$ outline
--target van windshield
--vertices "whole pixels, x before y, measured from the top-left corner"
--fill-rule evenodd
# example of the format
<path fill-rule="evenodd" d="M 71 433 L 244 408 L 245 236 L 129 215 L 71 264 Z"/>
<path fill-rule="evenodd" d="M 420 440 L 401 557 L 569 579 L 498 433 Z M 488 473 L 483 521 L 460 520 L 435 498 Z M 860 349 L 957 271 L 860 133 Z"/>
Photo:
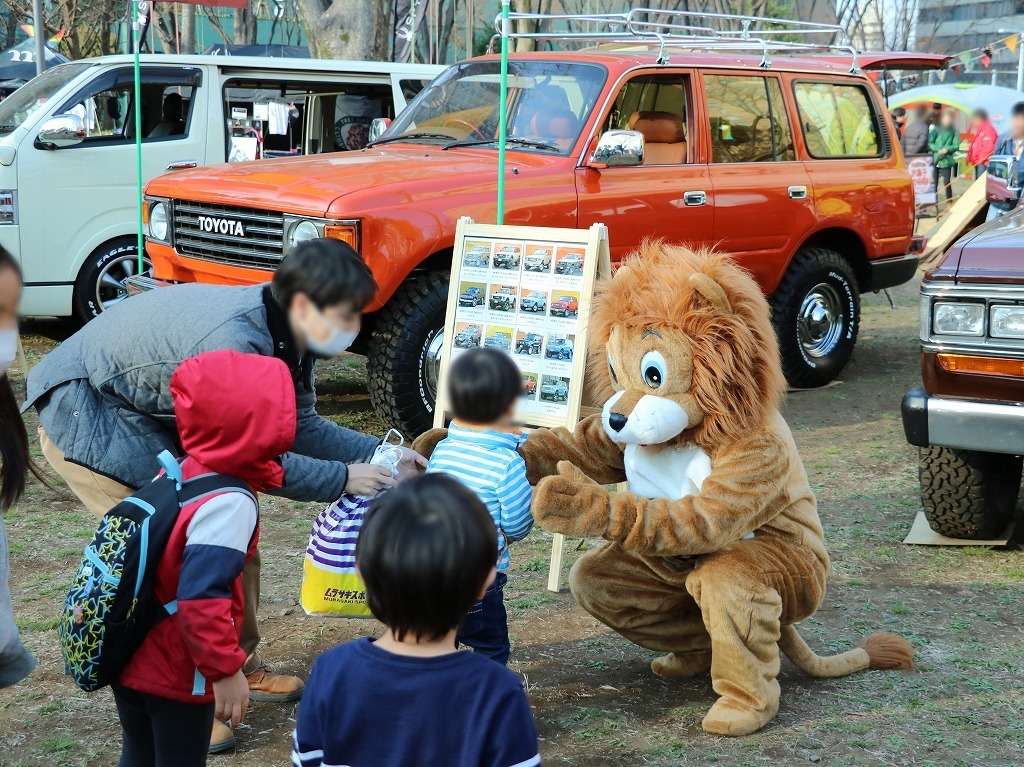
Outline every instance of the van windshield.
<path fill-rule="evenodd" d="M 596 65 L 564 62 L 550 62 L 530 59 L 509 62 L 507 137 L 515 150 L 567 154 L 575 144 L 602 90 L 606 76 L 605 69 Z M 499 61 L 475 61 L 453 66 L 437 78 L 430 87 L 424 89 L 378 141 L 385 143 L 400 141 L 458 146 L 462 144 L 491 148 L 497 146 L 500 78 Z"/>
<path fill-rule="evenodd" d="M 31 115 L 46 104 L 52 96 L 88 67 L 89 63 L 74 62 L 64 64 L 48 69 L 41 75 L 33 79 L 0 102 L 0 136 L 13 132 Z"/>

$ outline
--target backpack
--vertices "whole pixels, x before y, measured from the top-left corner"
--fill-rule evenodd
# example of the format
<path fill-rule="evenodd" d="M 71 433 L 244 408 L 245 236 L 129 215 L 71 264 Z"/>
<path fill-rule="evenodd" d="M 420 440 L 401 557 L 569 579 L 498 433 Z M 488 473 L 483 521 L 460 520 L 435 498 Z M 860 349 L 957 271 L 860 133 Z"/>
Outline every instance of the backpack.
<path fill-rule="evenodd" d="M 59 618 L 57 629 L 66 672 L 85 692 L 95 691 L 113 682 L 154 625 L 176 611 L 176 603 L 156 604 L 152 588 L 154 576 L 182 508 L 209 495 L 226 492 L 242 492 L 256 499 L 247 484 L 241 480 L 220 474 L 205 474 L 183 482 L 180 464 L 165 450 L 157 457 L 164 473 L 108 511 L 101 520 L 93 540 L 87 547 Z"/>

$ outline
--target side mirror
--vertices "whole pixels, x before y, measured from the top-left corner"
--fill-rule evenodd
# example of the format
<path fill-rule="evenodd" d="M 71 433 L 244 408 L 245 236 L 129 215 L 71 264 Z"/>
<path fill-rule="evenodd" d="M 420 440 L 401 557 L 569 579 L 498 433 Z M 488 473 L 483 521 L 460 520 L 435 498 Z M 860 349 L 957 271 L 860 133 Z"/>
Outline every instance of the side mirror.
<path fill-rule="evenodd" d="M 86 136 L 84 122 L 80 116 L 72 114 L 60 114 L 47 119 L 42 125 L 37 138 L 37 144 L 48 149 L 56 149 L 73 146 L 82 142 Z"/>
<path fill-rule="evenodd" d="M 1000 202 L 1016 200 L 1021 191 L 1021 187 L 1018 183 L 1018 159 L 1013 155 L 994 155 L 989 158 L 987 167 L 986 196 L 989 201 Z"/>
<path fill-rule="evenodd" d="M 381 137 L 391 124 L 391 118 L 375 118 L 371 121 L 368 142 L 372 142 Z"/>
<path fill-rule="evenodd" d="M 609 130 L 601 135 L 589 161 L 590 167 L 601 168 L 620 166 L 635 166 L 643 163 L 644 155 L 644 138 L 640 132 L 631 130 Z"/>

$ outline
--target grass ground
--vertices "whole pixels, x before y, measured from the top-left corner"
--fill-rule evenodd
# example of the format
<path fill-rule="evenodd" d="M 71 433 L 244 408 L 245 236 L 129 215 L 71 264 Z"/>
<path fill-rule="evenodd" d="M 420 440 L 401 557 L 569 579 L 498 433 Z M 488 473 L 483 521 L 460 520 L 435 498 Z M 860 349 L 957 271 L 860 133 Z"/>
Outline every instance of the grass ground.
<path fill-rule="evenodd" d="M 815 489 L 833 560 L 829 592 L 820 611 L 800 628 L 818 652 L 845 650 L 873 629 L 906 635 L 919 652 L 919 668 L 911 673 L 871 672 L 836 680 L 812 680 L 783 661 L 781 712 L 769 728 L 749 738 L 734 740 L 704 736 L 698 724 L 713 698 L 708 678 L 672 683 L 653 677 L 648 667 L 653 655 L 605 629 L 577 606 L 568 592 L 553 594 L 545 590 L 550 537 L 539 530 L 514 548 L 507 597 L 514 646 L 511 667 L 524 677 L 539 728 L 545 764 L 584 767 L 712 765 L 820 764 L 833 766 L 1004 767 L 1024 764 L 1024 571 L 1019 534 L 1007 549 L 905 547 L 901 542 L 919 508 L 915 452 L 903 439 L 898 409 L 904 390 L 918 384 L 916 283 L 894 291 L 896 310 L 881 296 L 867 296 L 858 350 L 838 386 L 790 395 L 785 409 Z M 0 692 L 0 765 L 98 766 L 115 764 L 118 752 L 116 717 L 109 693 L 82 694 L 63 676 L 54 630 L 56 612 L 94 521 L 66 493 L 31 485 L 27 498 L 7 518 L 14 565 L 12 584 L 18 624 L 41 666 L 25 684 Z M 310 619 L 296 606 L 304 548 L 316 506 L 267 499 L 263 512 L 263 599 L 260 612 L 265 654 L 278 670 L 305 675 L 318 653 L 338 643 L 380 630 L 374 622 Z M 238 752 L 211 758 L 213 767 L 286 765 L 295 706 L 256 703 L 240 732 Z M 317 375 L 322 412 L 348 426 L 383 434 L 366 396 L 362 360 L 352 356 L 326 367 Z M 36 359 L 68 331 L 59 325 L 39 324 L 29 328 L 29 355 Z M 566 572 L 580 552 L 597 543 L 571 541 L 565 561 Z"/>

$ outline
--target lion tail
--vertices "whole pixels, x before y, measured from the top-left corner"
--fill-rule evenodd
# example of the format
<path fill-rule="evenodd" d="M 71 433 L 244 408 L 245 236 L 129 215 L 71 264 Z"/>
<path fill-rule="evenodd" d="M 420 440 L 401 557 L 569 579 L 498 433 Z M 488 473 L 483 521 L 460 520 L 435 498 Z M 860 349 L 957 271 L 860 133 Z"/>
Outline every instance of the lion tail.
<path fill-rule="evenodd" d="M 914 652 L 910 644 L 903 638 L 892 634 L 876 633 L 867 636 L 858 648 L 831 656 L 820 656 L 813 652 L 794 626 L 786 625 L 781 628 L 779 646 L 783 653 L 799 668 L 811 676 L 819 678 L 841 677 L 862 670 L 904 670 L 914 668 Z"/>

